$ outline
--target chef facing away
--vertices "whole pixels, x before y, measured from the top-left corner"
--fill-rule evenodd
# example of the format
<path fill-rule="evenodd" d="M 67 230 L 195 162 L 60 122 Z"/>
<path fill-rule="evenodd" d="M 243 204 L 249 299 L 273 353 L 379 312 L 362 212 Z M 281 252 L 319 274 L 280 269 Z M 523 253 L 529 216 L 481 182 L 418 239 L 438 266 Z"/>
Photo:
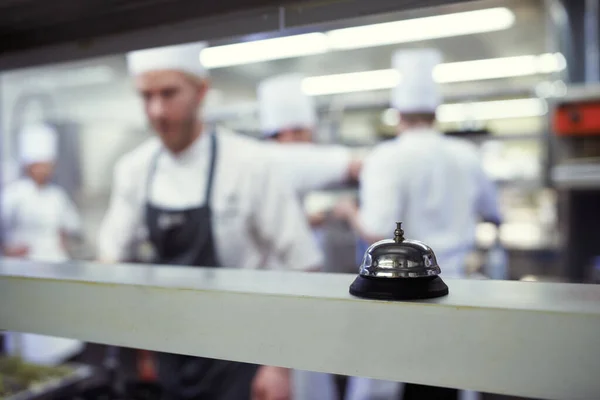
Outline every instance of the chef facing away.
<path fill-rule="evenodd" d="M 64 189 L 51 182 L 58 153 L 58 139 L 55 130 L 50 126 L 43 123 L 37 123 L 25 127 L 19 134 L 19 160 L 23 173 L 23 177 L 9 184 L 5 189 L 2 196 L 2 217 L 4 233 L 3 256 L 45 262 L 62 262 L 68 260 L 67 241 L 70 237 L 79 234 L 81 228 L 80 218 L 76 208 Z M 27 361 L 43 364 L 59 364 L 81 351 L 83 344 L 77 340 L 32 334 L 7 333 L 7 353 L 14 354 L 19 353 Z M 44 268 L 44 264 L 30 264 L 27 268 Z"/>
<path fill-rule="evenodd" d="M 221 129 L 210 130 L 203 124 L 201 108 L 208 89 L 208 75 L 199 62 L 199 53 L 204 44 L 194 43 L 132 52 L 127 57 L 128 67 L 143 102 L 145 114 L 156 135 L 122 157 L 115 166 L 113 189 L 109 207 L 99 232 L 99 257 L 106 262 L 134 260 L 178 266 L 227 267 L 231 268 L 307 270 L 320 268 L 322 256 L 315 243 L 294 192 L 269 157 L 264 157 L 265 143 Z M 158 357 L 159 379 L 171 399 L 234 400 L 252 399 L 261 400 L 289 399 L 290 375 L 287 369 L 161 353 Z"/>
<path fill-rule="evenodd" d="M 443 277 L 465 277 L 465 260 L 475 245 L 476 225 L 481 219 L 499 224 L 500 218 L 495 188 L 484 172 L 475 146 L 465 140 L 447 137 L 435 128 L 436 110 L 441 101 L 439 89 L 433 78 L 433 70 L 441 60 L 441 54 L 432 49 L 400 50 L 393 55 L 392 64 L 401 74 L 402 80 L 392 91 L 392 105 L 399 113 L 398 135 L 395 139 L 379 144 L 366 159 L 360 178 L 359 208 L 353 201 L 342 201 L 337 208 L 338 215 L 347 218 L 363 243 L 363 248 L 382 239 L 393 237 L 394 222 L 402 221 L 406 237 L 425 242 L 434 249 Z M 426 398 L 442 399 L 475 398 L 476 393 L 406 384 L 403 390 L 389 385 L 388 391 L 399 391 L 398 397 L 407 400 Z M 368 391 L 387 383 L 358 378 L 353 381 L 355 395 L 348 400 L 369 400 Z"/>

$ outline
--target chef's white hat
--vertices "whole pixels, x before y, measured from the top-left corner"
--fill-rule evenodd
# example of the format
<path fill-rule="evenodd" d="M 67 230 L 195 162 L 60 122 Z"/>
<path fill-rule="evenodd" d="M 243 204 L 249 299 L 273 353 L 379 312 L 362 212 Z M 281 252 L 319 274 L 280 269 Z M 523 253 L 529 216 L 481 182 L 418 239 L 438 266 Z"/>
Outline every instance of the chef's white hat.
<path fill-rule="evenodd" d="M 203 42 L 192 43 L 140 50 L 131 52 L 127 54 L 127 61 L 129 73 L 134 76 L 150 71 L 163 70 L 178 70 L 202 78 L 208 75 L 206 70 L 200 62 L 200 53 L 207 45 Z"/>
<path fill-rule="evenodd" d="M 317 119 L 315 106 L 312 98 L 303 93 L 302 88 L 302 82 L 303 76 L 299 74 L 286 74 L 269 78 L 260 83 L 257 90 L 261 128 L 264 134 L 268 136 L 287 128 L 313 128 Z"/>
<path fill-rule="evenodd" d="M 23 166 L 39 162 L 52 162 L 56 160 L 58 147 L 58 142 L 55 130 L 49 126 L 44 124 L 36 124 L 25 127 L 20 133 L 19 138 L 20 161 Z"/>
<path fill-rule="evenodd" d="M 435 112 L 441 101 L 441 95 L 438 87 L 433 78 L 433 71 L 436 65 L 440 63 L 442 58 L 439 51 L 432 49 L 414 49 L 410 50 L 402 50 L 395 52 L 392 58 L 392 65 L 401 75 L 401 81 L 392 91 L 391 105 L 402 113 L 424 113 Z"/>

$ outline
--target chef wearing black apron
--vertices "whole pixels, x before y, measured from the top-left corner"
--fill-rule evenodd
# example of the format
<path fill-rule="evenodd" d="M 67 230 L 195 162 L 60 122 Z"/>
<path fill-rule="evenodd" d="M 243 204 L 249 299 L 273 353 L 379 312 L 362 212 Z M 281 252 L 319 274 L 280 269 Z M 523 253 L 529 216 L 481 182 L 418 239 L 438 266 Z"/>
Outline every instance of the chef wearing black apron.
<path fill-rule="evenodd" d="M 205 46 L 201 42 L 135 51 L 127 54 L 127 65 L 143 104 L 145 113 L 155 135 L 122 156 L 115 164 L 111 199 L 98 233 L 98 258 L 108 263 L 137 259 L 160 264 L 196 267 L 219 267 L 255 269 L 309 270 L 322 265 L 322 255 L 313 239 L 299 204 L 291 188 L 280 172 L 280 164 L 267 152 L 265 143 L 219 128 L 212 132 L 204 125 L 201 110 L 209 87 L 206 71 L 199 62 L 198 55 Z M 158 354 L 159 379 L 170 399 L 235 400 L 249 399 L 251 391 L 260 399 L 285 398 L 290 390 L 289 372 L 284 368 L 265 366 L 257 366 L 172 354 Z M 234 332 L 241 337 L 245 332 Z M 137 248 L 137 257 L 131 252 Z"/>
<path fill-rule="evenodd" d="M 205 193 L 205 204 L 185 209 L 169 209 L 156 206 L 148 200 L 157 162 L 162 153 L 162 149 L 155 155 L 147 181 L 145 219 L 150 243 L 154 250 L 154 263 L 165 265 L 219 267 L 212 230 L 211 197 L 217 153 L 217 137 L 214 133 L 210 135 L 210 155 L 209 168 Z M 249 399 L 251 383 L 257 368 L 255 365 L 175 354 L 159 353 L 158 359 L 159 381 L 162 385 L 167 399 L 196 400 L 240 400 Z"/>

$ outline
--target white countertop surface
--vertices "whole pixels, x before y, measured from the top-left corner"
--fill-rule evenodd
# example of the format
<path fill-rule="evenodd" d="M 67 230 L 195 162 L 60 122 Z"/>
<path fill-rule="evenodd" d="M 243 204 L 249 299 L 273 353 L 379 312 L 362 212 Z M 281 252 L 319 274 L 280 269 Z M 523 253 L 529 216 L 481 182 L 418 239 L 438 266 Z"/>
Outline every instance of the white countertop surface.
<path fill-rule="evenodd" d="M 530 282 L 446 280 L 451 294 L 439 299 L 414 302 L 389 302 L 358 299 L 347 292 L 354 275 L 123 265 L 112 265 L 75 262 L 57 265 L 0 259 L 0 329 L 48 334 L 110 344 L 305 369 L 551 399 L 593 399 L 600 391 L 600 286 Z"/>

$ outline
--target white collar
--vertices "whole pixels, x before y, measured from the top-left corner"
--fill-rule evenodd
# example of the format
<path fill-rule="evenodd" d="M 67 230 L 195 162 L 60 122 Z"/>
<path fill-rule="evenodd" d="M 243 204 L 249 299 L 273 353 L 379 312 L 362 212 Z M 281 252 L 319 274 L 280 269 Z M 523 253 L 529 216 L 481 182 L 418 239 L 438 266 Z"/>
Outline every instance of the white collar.
<path fill-rule="evenodd" d="M 397 139 L 408 138 L 428 138 L 442 136 L 441 132 L 440 132 L 434 128 L 430 127 L 425 127 L 419 128 L 408 129 L 398 134 Z"/>
<path fill-rule="evenodd" d="M 174 154 L 168 151 L 165 152 L 170 160 L 176 163 L 185 163 L 197 160 L 199 158 L 204 157 L 207 153 L 209 138 L 212 133 L 204 128 L 200 135 L 192 142 L 188 148 L 179 153 Z"/>
<path fill-rule="evenodd" d="M 47 183 L 41 186 L 34 182 L 34 180 L 28 176 L 25 176 L 23 180 L 24 180 L 24 184 L 27 189 L 32 191 L 39 192 L 43 192 L 48 189 L 51 185 L 51 183 Z"/>

